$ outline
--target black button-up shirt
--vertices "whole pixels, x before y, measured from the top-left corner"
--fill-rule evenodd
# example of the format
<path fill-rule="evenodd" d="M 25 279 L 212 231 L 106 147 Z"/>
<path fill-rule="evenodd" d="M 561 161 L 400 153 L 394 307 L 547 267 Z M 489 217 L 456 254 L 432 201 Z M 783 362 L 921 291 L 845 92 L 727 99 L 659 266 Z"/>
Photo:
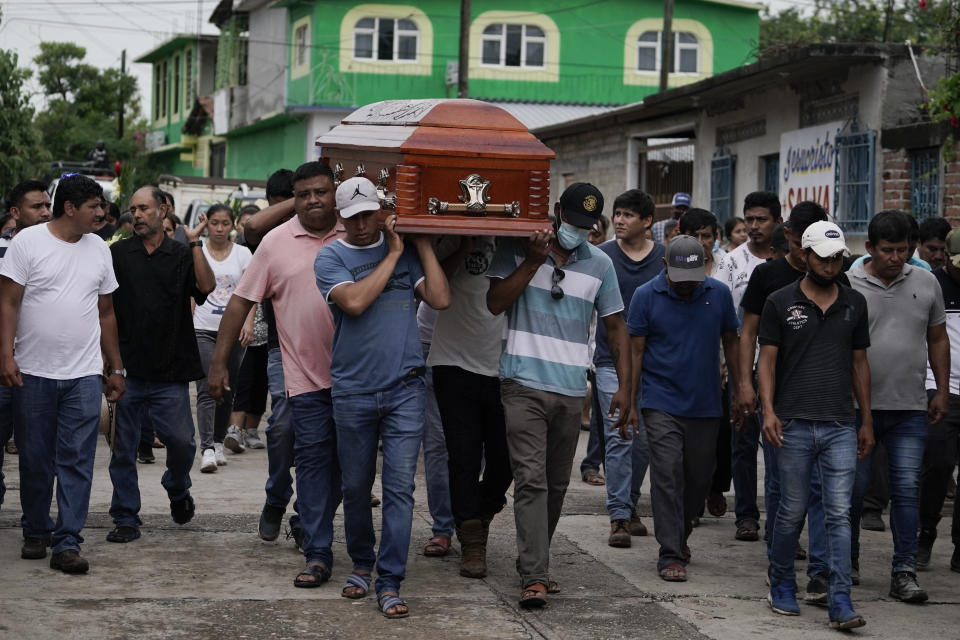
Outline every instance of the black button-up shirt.
<path fill-rule="evenodd" d="M 129 377 L 158 382 L 186 382 L 204 377 L 194 330 L 190 300 L 191 295 L 199 306 L 207 298 L 197 287 L 191 248 L 166 237 L 152 254 L 147 253 L 139 236 L 115 242 L 111 247 L 114 269 L 120 287 L 112 294 L 118 328 L 120 352 Z"/>

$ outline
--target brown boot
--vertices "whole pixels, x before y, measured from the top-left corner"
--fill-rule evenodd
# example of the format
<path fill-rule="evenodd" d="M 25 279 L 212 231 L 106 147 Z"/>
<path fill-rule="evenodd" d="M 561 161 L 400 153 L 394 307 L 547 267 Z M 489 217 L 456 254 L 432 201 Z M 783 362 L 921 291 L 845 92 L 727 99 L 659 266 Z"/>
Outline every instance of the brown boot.
<path fill-rule="evenodd" d="M 461 522 L 455 529 L 461 546 L 460 576 L 472 578 L 482 578 L 487 576 L 486 555 L 486 548 L 489 529 L 489 521 L 483 521 L 478 518 Z"/>

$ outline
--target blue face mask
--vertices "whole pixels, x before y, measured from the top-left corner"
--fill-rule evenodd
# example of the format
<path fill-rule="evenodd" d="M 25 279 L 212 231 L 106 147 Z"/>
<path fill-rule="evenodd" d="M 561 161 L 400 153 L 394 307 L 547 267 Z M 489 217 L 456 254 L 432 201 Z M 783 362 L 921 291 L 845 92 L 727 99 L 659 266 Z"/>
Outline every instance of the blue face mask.
<path fill-rule="evenodd" d="M 567 250 L 571 250 L 575 249 L 588 240 L 590 230 L 573 226 L 566 222 L 562 222 L 557 231 L 557 238 L 560 246 Z"/>

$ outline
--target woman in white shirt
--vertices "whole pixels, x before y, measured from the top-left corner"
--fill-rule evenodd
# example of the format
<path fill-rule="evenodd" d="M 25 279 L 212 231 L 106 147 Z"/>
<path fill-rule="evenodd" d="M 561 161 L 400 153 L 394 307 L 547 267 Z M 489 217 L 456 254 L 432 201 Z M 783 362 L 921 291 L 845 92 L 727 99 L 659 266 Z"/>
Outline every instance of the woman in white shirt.
<path fill-rule="evenodd" d="M 232 242 L 231 233 L 234 229 L 233 211 L 228 205 L 216 204 L 206 212 L 208 239 L 203 248 L 204 255 L 215 275 L 217 286 L 204 303 L 195 308 L 193 320 L 203 369 L 208 372 L 220 322 L 228 302 L 251 259 L 251 252 L 245 247 Z M 227 464 L 223 449 L 233 402 L 233 392 L 225 390 L 222 403 L 217 404 L 207 392 L 207 378 L 196 380 L 197 400 L 197 422 L 202 454 L 200 471 L 208 473 L 215 472 L 218 466 Z M 242 342 L 245 336 L 241 336 L 241 341 L 234 344 L 228 359 L 228 372 L 231 380 L 236 380 L 244 349 Z M 238 453 L 243 451 L 242 436 L 231 433 L 231 449 Z"/>

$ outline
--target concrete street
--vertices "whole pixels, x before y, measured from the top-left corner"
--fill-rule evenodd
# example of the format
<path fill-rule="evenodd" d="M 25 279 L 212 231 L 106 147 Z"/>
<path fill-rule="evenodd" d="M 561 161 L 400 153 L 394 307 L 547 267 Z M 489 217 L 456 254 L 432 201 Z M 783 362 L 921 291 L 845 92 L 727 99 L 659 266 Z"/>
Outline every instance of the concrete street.
<path fill-rule="evenodd" d="M 48 561 L 21 561 L 17 456 L 7 456 L 4 463 L 10 489 L 0 513 L 0 638 L 27 639 L 215 638 L 225 640 L 309 637 L 438 638 L 687 638 L 807 640 L 838 637 L 827 626 L 827 610 L 804 604 L 801 617 L 774 616 L 766 606 L 764 544 L 735 541 L 732 513 L 722 518 L 706 517 L 690 539 L 693 556 L 687 583 L 665 583 L 655 573 L 656 548 L 646 486 L 640 506 L 652 535 L 635 539 L 631 549 L 613 549 L 606 545 L 608 530 L 604 488 L 584 485 L 576 471 L 587 443 L 583 433 L 562 519 L 553 543 L 552 576 L 563 588 L 543 611 L 525 612 L 518 609 L 519 583 L 514 567 L 515 546 L 511 503 L 493 523 L 489 552 L 490 576 L 482 581 L 460 578 L 456 551 L 441 559 L 423 557 L 422 549 L 431 532 L 421 468 L 407 579 L 401 592 L 412 612 L 406 620 L 389 621 L 377 612 L 374 596 L 355 602 L 338 595 L 351 565 L 345 549 L 341 515 L 336 518 L 334 579 L 319 589 L 297 589 L 291 583 L 304 562 L 290 539 L 264 543 L 256 534 L 266 472 L 266 451 L 229 455 L 229 465 L 212 474 L 193 473 L 197 517 L 183 528 L 173 523 L 160 481 L 165 453 L 157 449 L 157 464 L 139 466 L 143 504 L 143 538 L 127 545 L 107 543 L 111 486 L 107 470 L 109 451 L 102 438 L 98 449 L 93 493 L 83 552 L 92 565 L 87 576 L 68 576 L 48 568 Z M 863 532 L 862 586 L 853 588 L 854 605 L 869 623 L 852 634 L 865 638 L 960 638 L 960 574 L 949 571 L 949 518 L 942 520 L 931 567 L 918 577 L 931 596 L 926 605 L 906 605 L 888 598 L 891 533 Z"/>

